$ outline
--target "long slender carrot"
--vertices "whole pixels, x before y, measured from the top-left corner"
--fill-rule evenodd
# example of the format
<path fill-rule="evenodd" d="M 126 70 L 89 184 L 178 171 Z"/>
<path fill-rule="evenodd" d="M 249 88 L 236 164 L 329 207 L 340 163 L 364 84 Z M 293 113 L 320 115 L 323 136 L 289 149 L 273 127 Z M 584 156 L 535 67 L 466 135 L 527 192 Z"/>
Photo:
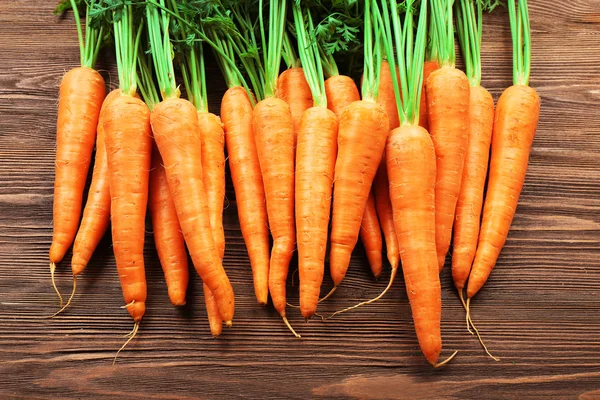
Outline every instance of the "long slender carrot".
<path fill-rule="evenodd" d="M 439 269 L 443 267 L 450 244 L 457 202 L 460 191 L 468 140 L 469 104 L 470 96 L 468 79 L 464 73 L 454 67 L 455 58 L 452 13 L 452 6 L 453 0 L 434 0 L 432 14 L 439 44 L 438 51 L 440 68 L 432 72 L 428 78 L 426 84 L 427 105 L 429 130 L 436 150 L 437 164 L 436 205 L 436 241 Z"/>
<path fill-rule="evenodd" d="M 338 154 L 335 167 L 330 259 L 330 272 L 336 287 L 342 282 L 348 268 L 352 252 L 358 239 L 362 217 L 376 172 L 383 155 L 385 144 L 389 131 L 389 122 L 384 110 L 377 102 L 381 56 L 378 43 L 377 26 L 373 27 L 370 15 L 370 6 L 368 1 L 365 5 L 365 47 L 364 78 L 362 88 L 362 100 L 351 103 L 343 111 L 339 122 L 338 145 Z"/>
<path fill-rule="evenodd" d="M 81 274 L 86 267 L 99 243 L 107 230 L 110 223 L 110 205 L 111 201 L 108 178 L 108 172 L 105 142 L 105 134 L 103 124 L 107 106 L 121 93 L 119 89 L 115 89 L 106 96 L 101 109 L 97 128 L 96 151 L 91 184 L 89 189 L 88 196 L 80 226 L 75 239 L 71 264 L 73 276 Z"/>
<path fill-rule="evenodd" d="M 477 251 L 469 279 L 467 293 L 469 300 L 479 291 L 486 281 L 495 265 L 501 251 L 506 241 L 525 179 L 530 151 L 539 119 L 540 107 L 540 98 L 537 92 L 529 86 L 531 55 L 531 40 L 527 0 L 518 0 L 518 7 L 513 0 L 509 0 L 508 4 L 513 44 L 513 85 L 505 90 L 498 101 L 494 122 L 489 178 Z"/>
<path fill-rule="evenodd" d="M 57 125 L 53 217 L 53 235 L 49 255 L 51 276 L 54 288 L 60 299 L 60 306 L 63 306 L 62 298 L 54 282 L 54 273 L 57 263 L 63 259 L 68 249 L 74 242 L 77 232 L 81 215 L 83 194 L 96 138 L 96 130 L 102 104 L 106 93 L 104 78 L 93 68 L 103 36 L 103 27 L 98 28 L 90 24 L 89 19 L 85 20 L 85 41 L 81 26 L 79 14 L 75 0 L 70 0 L 73 11 L 78 33 L 81 66 L 72 69 L 63 76 L 60 86 Z"/>
<path fill-rule="evenodd" d="M 475 255 L 479 233 L 481 213 L 483 204 L 483 195 L 488 166 L 494 114 L 494 103 L 491 94 L 484 88 L 480 86 L 481 78 L 481 64 L 480 55 L 482 28 L 482 4 L 471 0 L 461 0 L 456 3 L 457 24 L 460 42 L 465 61 L 467 74 L 471 86 L 470 90 L 469 113 L 469 137 L 461 188 L 457 204 L 454 227 L 452 263 L 452 273 L 455 286 L 462 299 L 462 292 L 468 278 Z"/>
<path fill-rule="evenodd" d="M 203 181 L 201 138 L 196 107 L 189 101 L 179 98 L 171 55 L 172 50 L 170 42 L 162 39 L 169 37 L 168 32 L 170 14 L 163 8 L 156 7 L 152 2 L 145 7 L 152 53 L 160 90 L 164 100 L 153 108 L 151 115 L 151 123 L 157 145 L 164 162 L 169 189 L 178 215 L 181 228 L 195 268 L 215 296 L 222 317 L 226 324 L 231 327 L 234 311 L 234 299 L 233 290 L 223 267 L 211 229 L 206 192 Z"/>
<path fill-rule="evenodd" d="M 386 159 L 383 157 L 375 177 L 373 185 L 373 190 L 378 219 L 385 238 L 387 255 L 388 260 L 393 269 L 397 267 L 399 262 L 399 249 L 393 219 L 393 213 L 389 193 L 389 183 L 387 174 Z M 397 109 L 397 104 L 394 89 L 394 85 L 389 64 L 385 59 L 382 63 L 380 75 L 379 97 L 378 101 L 383 106 L 390 121 L 390 129 L 396 129 L 399 125 L 399 119 Z"/>
<path fill-rule="evenodd" d="M 363 242 L 371 270 L 375 278 L 379 278 L 382 272 L 382 253 L 383 241 L 381 233 L 381 228 L 379 222 L 375 205 L 375 200 L 372 192 L 369 194 L 361 224 L 360 235 L 361 241 Z"/>
<path fill-rule="evenodd" d="M 308 20 L 306 25 L 302 9 L 298 3 L 294 3 L 293 8 L 294 21 L 298 43 L 298 49 L 311 93 L 311 99 L 314 99 L 314 106 L 304 111 L 298 131 L 295 173 L 295 211 L 298 246 L 298 264 L 300 283 L 300 309 L 303 316 L 309 319 L 316 311 L 323 277 L 331 203 L 333 177 L 337 147 L 338 122 L 334 112 L 328 109 L 323 70 L 317 44 L 310 41 L 306 32 L 314 29 L 311 16 L 308 9 L 305 10 Z"/>

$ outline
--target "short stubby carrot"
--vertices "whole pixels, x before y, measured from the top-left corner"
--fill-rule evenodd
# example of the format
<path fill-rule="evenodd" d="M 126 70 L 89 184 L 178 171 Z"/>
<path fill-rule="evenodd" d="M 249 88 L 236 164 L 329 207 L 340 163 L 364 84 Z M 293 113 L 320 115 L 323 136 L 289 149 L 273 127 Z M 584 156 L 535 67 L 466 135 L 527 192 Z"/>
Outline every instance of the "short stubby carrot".
<path fill-rule="evenodd" d="M 270 97 L 261 101 L 255 106 L 253 114 L 253 127 L 260 166 L 264 184 L 267 210 L 270 229 L 273 239 L 269 273 L 269 289 L 275 309 L 284 317 L 286 304 L 286 283 L 289 265 L 295 248 L 296 239 L 294 206 L 295 184 L 294 174 L 295 166 L 295 156 L 293 123 L 290 109 L 286 102 L 280 99 Z"/>
<path fill-rule="evenodd" d="M 328 108 L 335 113 L 338 118 L 340 118 L 343 110 L 345 107 L 355 101 L 360 100 L 360 94 L 357 86 L 353 79 L 344 75 L 335 75 L 325 80 L 325 89 Z"/>
<path fill-rule="evenodd" d="M 73 254 L 71 264 L 73 276 L 81 274 L 89 262 L 95 250 L 110 225 L 110 203 L 111 203 L 105 142 L 104 121 L 107 107 L 116 97 L 121 95 L 120 89 L 115 89 L 107 95 L 102 105 L 97 128 L 96 151 L 91 183 L 81 222 L 73 247 Z"/>
<path fill-rule="evenodd" d="M 387 170 L 390 182 L 390 195 L 394 215 L 395 229 L 397 234 L 407 294 L 410 302 L 417 336 L 422 351 L 429 363 L 435 366 L 442 350 L 441 329 L 441 291 L 437 258 L 435 232 L 436 225 L 435 214 L 436 157 L 432 141 L 427 131 L 419 126 L 403 125 L 391 132 L 386 149 Z"/>
<path fill-rule="evenodd" d="M 189 101 L 178 98 L 168 98 L 154 107 L 151 114 L 151 123 L 157 145 L 164 162 L 169 189 L 173 199 L 182 231 L 195 268 L 215 296 L 222 318 L 229 327 L 232 323 L 234 308 L 234 293 L 219 256 L 211 230 L 206 193 L 203 182 L 203 175 L 201 159 L 201 139 L 199 133 L 197 110 Z"/>
<path fill-rule="evenodd" d="M 334 170 L 337 151 L 337 143 L 338 123 L 337 118 L 333 112 L 323 107 L 314 107 L 307 110 L 302 117 L 298 137 L 295 176 L 295 201 L 296 233 L 298 245 L 298 263 L 300 283 L 300 309 L 303 316 L 308 319 L 316 312 L 324 271 L 325 255 L 327 246 Z"/>
<path fill-rule="evenodd" d="M 150 173 L 148 206 L 151 216 L 155 246 L 166 281 L 170 302 L 176 306 L 186 305 L 186 295 L 189 278 L 189 269 L 184 237 L 182 233 L 174 203 L 169 190 L 166 173 L 158 148 L 153 145 L 152 160 L 152 168 Z"/>
<path fill-rule="evenodd" d="M 284 100 L 289 106 L 293 121 L 295 139 L 296 141 L 301 118 L 305 110 L 313 106 L 313 100 L 310 88 L 305 77 L 303 68 L 299 67 L 293 67 L 282 72 L 277 79 L 277 98 Z"/>
<path fill-rule="evenodd" d="M 203 284 L 203 290 L 205 298 L 205 302 L 210 329 L 211 333 L 213 337 L 218 337 L 222 332 L 222 327 L 223 321 L 215 298 L 209 287 L 205 284 Z"/>
<path fill-rule="evenodd" d="M 470 299 L 480 290 L 488 278 L 506 241 L 525 179 L 529 156 L 539 118 L 540 108 L 540 98 L 535 89 L 525 85 L 515 85 L 506 89 L 498 100 L 494 123 L 489 177 L 477 250 L 468 283 L 467 295 Z"/>
<path fill-rule="evenodd" d="M 429 128 L 428 119 L 426 85 L 427 80 L 430 74 L 434 71 L 440 68 L 438 61 L 429 60 L 424 62 L 423 78 L 423 84 L 420 102 L 419 111 L 419 125 L 428 130 Z"/>
<path fill-rule="evenodd" d="M 136 323 L 140 322 L 145 312 L 146 292 L 146 283 L 143 254 L 145 235 L 145 221 L 148 198 L 148 188 L 151 159 L 152 137 L 149 121 L 150 112 L 146 104 L 137 98 L 123 94 L 114 99 L 108 106 L 104 123 L 111 203 L 111 218 L 113 247 L 120 280 L 127 309 Z"/>
<path fill-rule="evenodd" d="M 221 107 L 221 118 L 224 125 L 229 167 L 236 197 L 236 203 L 241 231 L 248 251 L 253 277 L 255 294 L 259 304 L 266 304 L 268 299 L 268 284 L 270 253 L 269 232 L 263 182 L 258 157 L 252 124 L 253 109 L 246 91 L 242 86 L 235 86 L 228 89 L 223 96 Z"/>
<path fill-rule="evenodd" d="M 436 241 L 439 269 L 443 267 L 450 245 L 457 201 L 460 190 L 468 141 L 470 88 L 468 79 L 462 71 L 452 67 L 443 67 L 432 72 L 426 82 L 429 131 L 432 137 L 436 152 L 437 162 L 436 203 Z"/>
<path fill-rule="evenodd" d="M 375 278 L 379 278 L 382 272 L 382 252 L 383 242 L 380 225 L 377 215 L 373 193 L 371 192 L 368 197 L 363 216 L 359 235 L 364 246 L 371 270 Z"/>
<path fill-rule="evenodd" d="M 352 103 L 345 108 L 339 121 L 338 146 L 338 154 L 335 167 L 330 259 L 330 270 L 335 286 L 339 285 L 345 276 L 350 262 L 351 254 L 357 242 L 364 211 L 371 188 L 372 183 L 383 154 L 387 137 L 389 132 L 389 123 L 385 112 L 381 106 L 373 101 L 358 101 Z"/>
<path fill-rule="evenodd" d="M 491 94 L 484 88 L 480 86 L 471 86 L 470 93 L 469 120 L 469 135 L 468 146 L 460 193 L 457 204 L 453 235 L 452 274 L 455 286 L 461 293 L 468 278 L 475 255 L 479 234 L 481 213 L 483 204 L 483 195 L 488 166 L 494 114 L 494 103 Z"/>
<path fill-rule="evenodd" d="M 101 75 L 92 68 L 78 67 L 71 70 L 65 74 L 60 84 L 57 126 L 57 145 L 55 166 L 56 170 L 54 189 L 53 222 L 53 236 L 49 255 L 51 267 L 62 260 L 75 238 L 79 225 L 81 214 L 84 189 L 96 138 L 96 132 L 100 111 L 105 95 L 105 82 Z"/>
<path fill-rule="evenodd" d="M 223 210 L 225 195 L 225 174 L 224 133 L 220 118 L 214 114 L 210 113 L 199 112 L 198 116 L 201 138 L 203 180 L 206 192 L 207 202 L 210 217 L 211 227 L 216 246 L 220 257 L 223 258 L 225 249 L 225 238 L 223 224 Z"/>

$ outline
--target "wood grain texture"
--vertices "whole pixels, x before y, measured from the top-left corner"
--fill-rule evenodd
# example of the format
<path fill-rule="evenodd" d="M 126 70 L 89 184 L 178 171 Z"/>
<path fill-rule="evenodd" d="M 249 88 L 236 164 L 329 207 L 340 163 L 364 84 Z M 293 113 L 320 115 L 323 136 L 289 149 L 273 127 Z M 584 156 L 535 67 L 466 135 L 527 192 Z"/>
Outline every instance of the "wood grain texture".
<path fill-rule="evenodd" d="M 294 340 L 273 309 L 255 304 L 249 263 L 238 225 L 234 194 L 229 181 L 224 221 L 227 244 L 225 264 L 235 290 L 237 309 L 233 327 L 216 340 L 211 338 L 202 299 L 201 281 L 193 274 L 186 307 L 177 310 L 171 306 L 150 233 L 147 237 L 148 310 L 138 336 L 113 368 L 110 361 L 132 325 L 123 303 L 109 238 L 105 237 L 82 279 L 72 308 L 58 319 L 43 319 L 56 310 L 57 300 L 50 285 L 47 254 L 51 239 L 52 199 L 58 83 L 63 73 L 79 62 L 73 19 L 52 17 L 53 0 L 1 0 L 0 5 L 0 259 L 0 399 L 64 399 L 327 398 L 398 399 L 443 398 L 561 398 L 600 399 L 600 121 L 600 0 L 530 1 L 533 41 L 532 84 L 542 95 L 541 120 L 533 148 L 527 179 L 509 239 L 491 278 L 473 303 L 473 314 L 490 347 L 503 361 L 496 363 L 486 358 L 475 339 L 466 332 L 461 308 L 452 286 L 448 263 L 442 274 L 444 355 L 456 349 L 461 351 L 450 366 L 432 371 L 420 354 L 402 281 L 379 303 L 324 323 L 314 320 L 305 324 L 299 314 L 290 310 L 290 319 L 304 339 Z M 511 46 L 507 15 L 502 9 L 484 19 L 483 84 L 497 97 L 511 82 Z M 389 275 L 387 271 L 380 282 L 372 281 L 362 249 L 357 249 L 345 283 L 320 311 L 327 313 L 378 293 Z M 224 88 L 215 65 L 210 65 L 210 110 L 217 111 Z M 112 88 L 117 77 L 110 51 L 102 53 L 100 68 Z M 60 264 L 58 278 L 63 293 L 69 290 L 69 264 Z M 290 302 L 297 304 L 297 288 L 289 287 Z M 326 279 L 324 289 L 330 289 L 331 281 Z"/>

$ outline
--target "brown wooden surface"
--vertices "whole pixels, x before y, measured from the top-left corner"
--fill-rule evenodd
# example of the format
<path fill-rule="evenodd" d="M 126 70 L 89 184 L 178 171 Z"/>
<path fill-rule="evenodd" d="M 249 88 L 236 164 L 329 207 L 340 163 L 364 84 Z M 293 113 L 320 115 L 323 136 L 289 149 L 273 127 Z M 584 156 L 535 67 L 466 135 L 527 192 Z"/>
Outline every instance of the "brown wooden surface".
<path fill-rule="evenodd" d="M 600 51 L 600 0 L 530 1 L 533 41 L 532 84 L 542 95 L 542 112 L 526 182 L 510 237 L 492 276 L 473 304 L 473 315 L 492 350 L 503 360 L 497 364 L 486 357 L 473 337 L 466 332 L 462 309 L 452 287 L 448 264 L 442 274 L 444 355 L 460 349 L 458 357 L 447 367 L 432 371 L 419 352 L 401 279 L 380 303 L 324 323 L 313 319 L 307 324 L 291 309 L 290 319 L 304 339 L 294 340 L 272 309 L 259 307 L 254 300 L 249 264 L 237 221 L 234 195 L 229 182 L 225 222 L 227 241 L 225 265 L 236 291 L 237 309 L 233 327 L 216 340 L 209 335 L 199 279 L 193 274 L 186 308 L 179 310 L 171 307 L 150 234 L 147 241 L 148 310 L 138 336 L 112 368 L 112 358 L 133 324 L 125 311 L 108 236 L 103 240 L 81 282 L 72 308 L 62 316 L 51 320 L 43 318 L 56 310 L 57 300 L 50 285 L 47 257 L 51 234 L 57 91 L 62 74 L 79 62 L 73 19 L 52 17 L 53 0 L 1 0 L 0 13 L 0 398 L 78 399 L 263 398 L 523 398 L 600 398 Z M 507 16 L 502 10 L 484 19 L 483 82 L 496 97 L 511 83 L 511 47 Z M 324 304 L 321 311 L 329 312 L 376 294 L 385 284 L 371 280 L 362 250 L 358 249 L 346 280 L 333 299 Z M 102 53 L 100 67 L 112 88 L 117 83 L 111 52 Z M 209 88 L 211 109 L 217 112 L 223 86 L 216 77 Z M 58 280 L 63 293 L 69 292 L 69 266 L 66 261 L 59 266 Z M 290 301 L 297 304 L 297 289 L 290 288 Z M 217 70 L 211 65 L 209 75 L 218 77 Z"/>

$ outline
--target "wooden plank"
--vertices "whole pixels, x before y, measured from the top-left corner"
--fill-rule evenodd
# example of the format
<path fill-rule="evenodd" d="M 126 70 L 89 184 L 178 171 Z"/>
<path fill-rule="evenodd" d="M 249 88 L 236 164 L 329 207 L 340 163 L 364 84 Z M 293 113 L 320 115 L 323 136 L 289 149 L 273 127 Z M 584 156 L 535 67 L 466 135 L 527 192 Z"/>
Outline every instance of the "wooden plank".
<path fill-rule="evenodd" d="M 490 347 L 503 360 L 497 364 L 485 357 L 474 338 L 466 332 L 463 312 L 454 292 L 448 266 L 442 271 L 444 354 L 458 348 L 460 354 L 450 366 L 432 371 L 420 355 L 401 278 L 393 291 L 377 304 L 323 323 L 315 319 L 306 324 L 292 309 L 290 318 L 304 339 L 294 340 L 271 308 L 260 308 L 254 300 L 249 263 L 239 229 L 233 190 L 229 181 L 224 219 L 227 241 L 225 265 L 235 289 L 237 306 L 234 327 L 217 340 L 210 338 L 199 279 L 193 275 L 186 307 L 178 310 L 171 307 L 150 234 L 147 238 L 148 311 L 138 336 L 114 367 L 111 360 L 132 323 L 124 309 L 109 238 L 105 237 L 80 283 L 73 307 L 61 317 L 50 320 L 44 318 L 56 310 L 57 301 L 49 283 L 47 256 L 51 233 L 57 90 L 61 75 L 79 62 L 73 19 L 52 17 L 53 2 L 38 0 L 0 1 L 0 216 L 0 398 L 60 399 L 171 398 L 358 398 L 369 399 L 470 398 L 600 398 L 599 332 L 600 276 L 598 253 L 600 246 L 600 116 L 596 106 L 600 97 L 600 1 L 592 0 L 530 2 L 533 34 L 532 84 L 542 95 L 542 116 L 532 152 L 528 176 L 509 240 L 487 285 L 473 302 L 473 314 Z M 483 82 L 496 98 L 511 81 L 511 46 L 506 13 L 502 9 L 484 19 Z M 344 284 L 322 310 L 325 314 L 378 293 L 389 274 L 376 283 L 370 278 L 363 252 L 358 248 Z M 224 87 L 215 65 L 210 65 L 210 108 L 217 112 Z M 116 77 L 110 51 L 103 52 L 100 68 L 112 88 Z M 69 289 L 68 262 L 59 267 L 58 279 L 63 293 Z M 297 304 L 297 289 L 289 284 L 290 302 Z M 324 290 L 331 288 L 331 279 L 325 279 Z"/>

